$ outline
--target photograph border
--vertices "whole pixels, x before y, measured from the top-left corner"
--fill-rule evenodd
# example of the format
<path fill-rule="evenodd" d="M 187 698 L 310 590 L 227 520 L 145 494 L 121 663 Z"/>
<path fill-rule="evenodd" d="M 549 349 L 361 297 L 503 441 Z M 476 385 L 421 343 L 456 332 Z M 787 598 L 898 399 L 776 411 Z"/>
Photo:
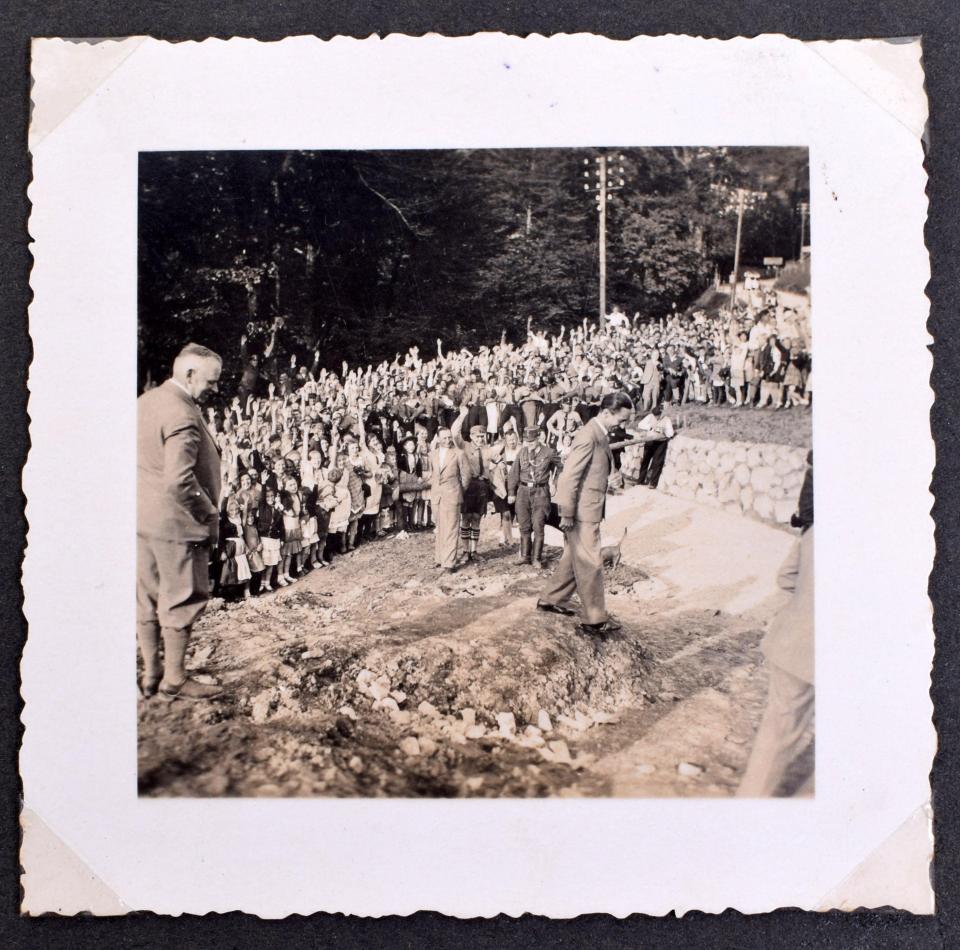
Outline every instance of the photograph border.
<path fill-rule="evenodd" d="M 5 913 L 2 929 L 19 940 L 42 925 L 51 941 L 130 936 L 153 939 L 191 932 L 212 946 L 241 941 L 250 946 L 268 932 L 291 942 L 317 936 L 317 928 L 350 942 L 403 932 L 436 946 L 455 935 L 463 944 L 496 936 L 533 947 L 546 939 L 590 939 L 599 946 L 640 939 L 651 942 L 724 938 L 759 947 L 772 926 L 783 944 L 803 938 L 826 947 L 841 939 L 908 946 L 935 945 L 952 929 L 956 892 L 956 743 L 957 711 L 947 678 L 957 667 L 958 649 L 942 637 L 958 625 L 956 578 L 950 556 L 956 545 L 956 439 L 951 420 L 957 408 L 957 340 L 950 341 L 946 323 L 957 310 L 959 264 L 950 255 L 960 202 L 955 164 L 957 129 L 956 23 L 949 26 L 949 4 L 929 5 L 919 13 L 903 2 L 863 14 L 818 1 L 820 17 L 776 1 L 761 11 L 741 11 L 704 21 L 695 3 L 676 4 L 668 16 L 605 9 L 586 17 L 577 4 L 558 3 L 547 21 L 535 14 L 487 13 L 488 23 L 450 21 L 444 10 L 398 13 L 384 29 L 382 12 L 346 4 L 328 9 L 322 19 L 332 32 L 365 35 L 377 26 L 384 32 L 422 32 L 429 27 L 453 35 L 481 28 L 510 32 L 591 30 L 613 36 L 675 32 L 727 35 L 782 31 L 801 39 L 814 39 L 808 25 L 829 23 L 832 36 L 924 35 L 924 55 L 931 106 L 932 148 L 929 155 L 931 209 L 926 232 L 933 263 L 930 328 L 936 341 L 933 381 L 938 397 L 932 415 L 939 453 L 935 479 L 938 554 L 931 583 L 938 637 L 933 692 L 942 747 L 934 771 L 937 847 L 934 875 L 941 913 L 938 919 L 896 913 L 816 914 L 786 910 L 749 919 L 732 911 L 716 917 L 691 912 L 683 920 L 633 917 L 620 922 L 597 915 L 563 923 L 532 919 L 459 922 L 424 913 L 399 921 L 324 920 L 332 915 L 269 923 L 243 915 L 171 920 L 143 914 L 117 922 L 98 920 L 19 921 Z M 21 91 L 2 102 L 7 128 L 19 130 L 3 141 L 4 165 L 12 170 L 2 201 L 4 229 L 2 303 L 7 319 L 0 386 L 10 411 L 3 418 L 5 497 L 20 498 L 18 473 L 26 448 L 24 369 L 30 358 L 25 319 L 30 261 L 25 241 L 29 163 L 25 155 L 28 35 L 125 35 L 146 32 L 144 18 L 157 12 L 133 6 L 106 16 L 92 4 L 72 4 L 69 13 L 53 7 L 40 17 L 22 0 L 17 0 L 18 10 L 2 28 L 8 88 Z M 8 628 L 22 631 L 3 643 L 2 662 L 12 689 L 3 691 L 0 737 L 13 765 L 16 761 L 19 697 L 15 689 L 23 626 L 17 577 L 21 548 L 8 543 L 3 605 Z M 269 14 L 250 2 L 234 13 L 230 32 L 256 33 L 263 38 L 317 31 L 318 17 L 286 7 Z M 224 11 L 213 14 L 198 4 L 190 15 L 167 13 L 146 27 L 156 36 L 170 39 L 201 38 L 226 28 Z M 16 892 L 16 775 L 5 769 L 3 835 L 12 898 Z M 0 515 L 8 539 L 23 537 L 24 520 L 14 504 Z"/>

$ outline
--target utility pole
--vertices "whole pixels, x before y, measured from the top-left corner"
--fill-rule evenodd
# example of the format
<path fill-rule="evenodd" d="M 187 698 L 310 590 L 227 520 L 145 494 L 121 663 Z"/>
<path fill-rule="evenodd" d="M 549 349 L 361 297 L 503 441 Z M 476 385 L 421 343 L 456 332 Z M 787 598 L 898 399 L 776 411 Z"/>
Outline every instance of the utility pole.
<path fill-rule="evenodd" d="M 802 260 L 803 254 L 803 248 L 805 245 L 806 222 L 809 211 L 809 205 L 806 201 L 799 204 L 799 209 L 801 218 L 800 242 L 797 260 Z"/>
<path fill-rule="evenodd" d="M 746 195 L 745 189 L 739 187 L 737 190 L 738 199 L 737 204 L 737 221 L 734 264 L 731 285 L 731 300 L 730 304 L 731 316 L 735 311 L 736 298 L 739 269 L 740 251 L 743 219 Z"/>
<path fill-rule="evenodd" d="M 599 281 L 599 309 L 598 320 L 601 327 L 606 314 L 606 291 L 607 275 L 606 242 L 607 203 L 613 198 L 613 192 L 624 186 L 624 179 L 616 177 L 617 168 L 609 164 L 615 157 L 602 154 L 594 158 L 595 170 L 592 176 L 588 168 L 583 174 L 588 181 L 584 183 L 584 191 L 595 190 L 598 215 Z M 584 158 L 584 166 L 590 166 L 590 160 Z M 623 175 L 624 169 L 620 164 L 618 174 Z M 619 161 L 623 162 L 623 155 L 618 155 Z M 590 178 L 595 177 L 595 181 L 591 184 Z"/>
<path fill-rule="evenodd" d="M 598 180 L 599 250 L 599 318 L 601 325 L 607 311 L 606 304 L 606 239 L 607 169 L 606 156 L 601 156 L 598 165 Z"/>
<path fill-rule="evenodd" d="M 733 315 L 736 302 L 738 276 L 739 278 L 740 253 L 744 213 L 749 208 L 753 208 L 767 197 L 767 192 L 755 191 L 741 187 L 732 190 L 722 189 L 722 194 L 726 196 L 729 201 L 721 211 L 721 215 L 733 211 L 733 204 L 732 199 L 735 191 L 736 197 L 737 223 L 734 264 L 731 279 L 730 310 Z"/>

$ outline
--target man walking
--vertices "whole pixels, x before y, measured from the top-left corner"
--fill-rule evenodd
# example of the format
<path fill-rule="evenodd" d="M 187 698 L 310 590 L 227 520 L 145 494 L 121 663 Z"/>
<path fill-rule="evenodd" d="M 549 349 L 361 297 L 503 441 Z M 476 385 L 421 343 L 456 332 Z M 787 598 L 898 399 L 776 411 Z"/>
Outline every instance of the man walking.
<path fill-rule="evenodd" d="M 192 626 L 203 612 L 209 597 L 209 564 L 211 547 L 217 544 L 221 477 L 219 452 L 202 419 L 198 404 L 217 389 L 221 371 L 221 357 L 205 347 L 190 343 L 175 357 L 172 378 L 138 398 L 137 628 L 139 645 L 144 667 L 139 686 L 142 695 L 149 698 L 158 691 L 169 698 L 208 699 L 220 694 L 220 687 L 201 684 L 187 676 L 184 664 Z M 163 662 L 159 661 L 161 638 L 163 645 Z"/>
<path fill-rule="evenodd" d="M 515 503 L 520 533 L 520 561 L 526 563 L 532 563 L 538 569 L 542 568 L 542 554 L 544 542 L 544 529 L 551 502 L 549 483 L 552 473 L 559 468 L 559 458 L 555 450 L 540 441 L 540 429 L 528 426 L 524 431 L 524 441 L 509 471 L 507 481 L 509 505 Z"/>
<path fill-rule="evenodd" d="M 462 453 L 454 444 L 451 429 L 443 427 L 438 430 L 437 443 L 431 454 L 431 470 L 432 474 L 431 501 L 436 525 L 435 555 L 438 566 L 448 573 L 453 573 L 456 567 L 460 526 L 460 514 L 464 491 L 470 483 L 471 470 Z"/>
<path fill-rule="evenodd" d="M 601 635 L 619 630 L 621 625 L 608 616 L 605 607 L 600 527 L 603 518 L 606 489 L 613 462 L 608 435 L 610 429 L 627 421 L 633 413 L 633 403 L 624 392 L 613 392 L 602 398 L 597 416 L 578 430 L 558 481 L 557 499 L 561 517 L 560 528 L 567 536 L 564 552 L 555 574 L 537 602 L 537 609 L 568 615 L 575 613 L 568 603 L 574 592 L 579 594 L 582 610 L 581 631 L 588 634 Z"/>

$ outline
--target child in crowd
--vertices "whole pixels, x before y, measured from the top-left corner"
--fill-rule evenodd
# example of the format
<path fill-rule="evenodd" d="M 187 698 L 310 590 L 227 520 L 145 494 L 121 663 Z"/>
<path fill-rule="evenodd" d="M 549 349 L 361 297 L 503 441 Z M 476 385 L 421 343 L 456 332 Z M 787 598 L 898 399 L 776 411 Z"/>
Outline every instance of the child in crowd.
<path fill-rule="evenodd" d="M 312 496 L 312 493 L 301 487 L 300 494 L 300 520 L 302 553 L 301 560 L 303 571 L 310 570 L 322 566 L 322 561 L 318 560 L 317 552 L 319 540 L 318 523 Z"/>
<path fill-rule="evenodd" d="M 327 478 L 333 488 L 335 504 L 331 510 L 329 526 L 329 538 L 328 545 L 331 550 L 335 549 L 338 553 L 344 553 L 348 550 L 347 543 L 347 533 L 350 525 L 351 507 L 351 495 L 345 484 L 343 469 L 333 468 L 328 473 Z"/>
<path fill-rule="evenodd" d="M 299 490 L 295 477 L 287 477 L 284 481 L 284 489 L 280 496 L 281 500 L 283 524 L 283 541 L 281 549 L 282 565 L 278 578 L 279 586 L 286 586 L 295 580 L 291 572 L 296 570 L 299 575 L 302 546 L 302 533 L 300 525 L 300 514 L 301 508 Z"/>
<path fill-rule="evenodd" d="M 262 590 L 262 573 L 265 568 L 263 557 L 263 547 L 257 525 L 257 517 L 260 505 L 244 504 L 241 507 L 243 523 L 243 538 L 246 548 L 246 554 L 251 576 L 251 588 L 258 593 Z"/>
<path fill-rule="evenodd" d="M 229 596 L 238 588 L 245 599 L 250 597 L 249 583 L 251 579 L 251 572 L 246 556 L 246 548 L 244 540 L 244 527 L 241 508 L 236 498 L 231 496 L 227 501 L 224 515 L 220 527 L 220 553 L 221 569 L 219 579 L 219 586 L 223 596 Z"/>
<path fill-rule="evenodd" d="M 283 522 L 282 513 L 277 504 L 277 492 L 271 488 L 266 488 L 257 511 L 256 527 L 262 546 L 262 555 L 265 571 L 261 590 L 269 593 L 275 585 L 279 586 L 278 568 L 281 563 L 281 548 L 283 536 Z"/>

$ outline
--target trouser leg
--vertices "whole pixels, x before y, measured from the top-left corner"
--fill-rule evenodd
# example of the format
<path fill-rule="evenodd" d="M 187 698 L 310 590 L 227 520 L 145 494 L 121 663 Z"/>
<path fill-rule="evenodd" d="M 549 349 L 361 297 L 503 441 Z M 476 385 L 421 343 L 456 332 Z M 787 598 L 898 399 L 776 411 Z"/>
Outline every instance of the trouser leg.
<path fill-rule="evenodd" d="M 533 531 L 532 552 L 532 560 L 537 566 L 541 565 L 544 542 L 545 526 L 550 506 L 550 499 L 548 491 L 544 488 L 537 488 L 532 507 L 532 527 Z"/>
<path fill-rule="evenodd" d="M 516 500 L 516 508 L 520 538 L 520 560 L 529 564 L 531 558 L 532 510 L 530 492 L 525 486 L 520 486 L 517 491 Z"/>
<path fill-rule="evenodd" d="M 654 443 L 649 442 L 644 445 L 642 458 L 638 476 L 638 482 L 642 485 L 646 483 L 654 448 Z"/>
<path fill-rule="evenodd" d="M 166 686 L 176 686 L 180 684 L 186 679 L 185 660 L 186 652 L 190 634 L 189 628 L 163 627 L 162 633 L 164 648 L 163 681 Z"/>
<path fill-rule="evenodd" d="M 571 550 L 571 560 L 576 586 L 583 608 L 582 612 L 584 622 L 592 624 L 600 623 L 607 619 L 604 590 L 602 560 L 600 552 L 600 524 L 577 522 L 572 530 L 567 533 L 568 546 Z"/>
<path fill-rule="evenodd" d="M 145 680 L 156 680 L 161 674 L 160 649 L 161 627 L 155 622 L 137 623 L 137 637 L 140 653 L 143 663 L 143 674 Z"/>
<path fill-rule="evenodd" d="M 160 627 L 157 616 L 157 606 L 160 579 L 157 563 L 150 540 L 137 536 L 137 575 L 136 598 L 137 640 L 143 664 L 145 678 L 150 679 L 159 675 L 160 667 L 159 647 L 160 643 Z"/>
<path fill-rule="evenodd" d="M 777 794 L 789 767 L 805 749 L 805 738 L 814 713 L 814 687 L 771 663 L 769 667 L 769 680 L 767 704 L 757 731 L 749 761 L 737 793 L 741 797 L 769 797 Z"/>
<path fill-rule="evenodd" d="M 436 560 L 443 568 L 455 567 L 458 551 L 458 540 L 460 516 L 459 504 L 441 500 L 436 506 L 435 515 L 437 526 L 435 544 Z"/>
<path fill-rule="evenodd" d="M 649 484 L 654 487 L 657 486 L 663 470 L 668 444 L 668 440 L 662 440 L 652 444 L 652 450 L 649 471 Z"/>
<path fill-rule="evenodd" d="M 577 590 L 576 579 L 573 566 L 573 546 L 570 542 L 568 531 L 567 538 L 559 564 L 540 597 L 541 602 L 553 604 L 566 604 Z"/>

